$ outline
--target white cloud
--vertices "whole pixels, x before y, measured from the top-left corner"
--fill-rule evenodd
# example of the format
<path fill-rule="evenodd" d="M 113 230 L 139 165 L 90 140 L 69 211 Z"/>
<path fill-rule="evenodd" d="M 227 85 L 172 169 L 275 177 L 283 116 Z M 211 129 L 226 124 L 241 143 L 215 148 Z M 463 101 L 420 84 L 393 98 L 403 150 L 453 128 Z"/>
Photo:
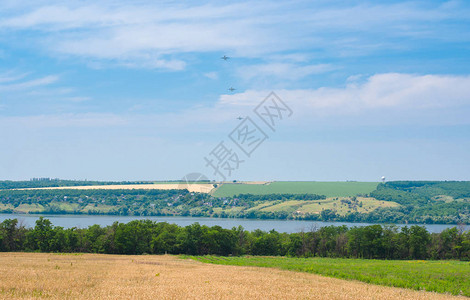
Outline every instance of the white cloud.
<path fill-rule="evenodd" d="M 275 91 L 282 99 L 294 107 L 302 114 L 326 113 L 331 114 L 358 113 L 373 109 L 437 109 L 464 106 L 470 106 L 470 76 L 422 75 L 391 73 L 372 75 L 364 82 L 350 81 L 344 88 L 332 88 L 324 87 L 316 89 L 282 90 Z M 250 90 L 243 93 L 221 96 L 219 105 L 233 107 L 255 106 L 262 99 L 268 95 L 269 91 Z"/>
<path fill-rule="evenodd" d="M 263 64 L 252 65 L 241 67 L 237 70 L 239 76 L 246 80 L 252 80 L 257 78 L 261 78 L 272 77 L 285 80 L 291 80 L 295 81 L 310 75 L 315 74 L 319 74 L 331 71 L 335 69 L 335 67 L 329 64 L 304 65 L 300 65 L 288 63 L 269 63 Z"/>
<path fill-rule="evenodd" d="M 71 96 L 73 97 L 68 97 L 62 98 L 66 101 L 75 102 L 81 102 L 88 101 L 92 99 L 91 97 L 86 97 L 74 96 L 76 97 Z"/>
<path fill-rule="evenodd" d="M 137 5 L 118 1 L 73 1 L 66 4 L 58 1 L 39 1 L 20 4 L 7 3 L 8 12 L 0 21 L 2 32 L 16 32 L 20 30 L 31 30 L 36 32 L 29 42 L 38 43 L 55 55 L 62 54 L 101 60 L 131 67 L 156 68 L 179 70 L 185 66 L 181 58 L 167 57 L 192 52 L 227 52 L 246 57 L 281 57 L 286 51 L 319 52 L 329 55 L 361 55 L 385 49 L 415 46 L 417 39 L 433 39 L 462 42 L 470 39 L 467 33 L 454 29 L 459 28 L 455 23 L 468 21 L 470 13 L 466 7 L 458 2 L 435 4 L 413 2 L 373 4 L 351 3 L 339 6 L 333 3 L 285 2 L 244 2 L 233 4 L 215 2 L 197 5 L 147 1 L 139 1 Z M 286 57 L 274 70 L 284 69 L 282 62 L 305 61 L 305 54 Z M 402 38 L 413 37 L 412 44 Z M 400 43 L 394 43 L 393 38 L 400 38 Z M 300 72 L 315 72 L 307 69 Z"/>
<path fill-rule="evenodd" d="M 393 119 L 396 115 L 408 118 L 418 118 L 427 116 L 427 112 L 433 112 L 432 119 L 426 119 L 428 123 L 439 123 L 448 117 L 447 123 L 468 122 L 464 120 L 450 120 L 449 116 L 439 115 L 443 112 L 451 110 L 461 115 L 470 108 L 470 76 L 426 75 L 391 73 L 373 75 L 364 79 L 359 76 L 349 80 L 343 88 L 324 87 L 316 89 L 275 90 L 276 94 L 294 111 L 293 120 L 309 122 L 316 116 L 325 116 L 336 122 L 347 116 L 352 117 L 346 120 L 370 121 L 372 115 L 376 120 L 387 117 L 391 124 L 402 124 L 403 119 Z M 272 91 L 268 90 L 248 90 L 242 93 L 222 95 L 216 105 L 191 107 L 183 111 L 160 114 L 130 111 L 125 114 L 79 114 L 45 115 L 9 119 L 12 123 L 19 122 L 41 127 L 85 127 L 122 126 L 136 128 L 153 128 L 157 130 L 166 130 L 170 127 L 177 131 L 185 132 L 192 131 L 219 130 L 221 126 L 231 125 L 237 116 L 246 116 L 252 114 L 254 108 Z M 85 101 L 89 98 L 69 96 L 64 99 L 71 101 Z"/>
<path fill-rule="evenodd" d="M 61 30 L 73 28 L 74 29 L 93 26 L 98 27 L 110 27 L 122 25 L 142 25 L 167 21 L 175 22 L 180 21 L 200 21 L 205 19 L 224 18 L 233 18 L 233 11 L 247 10 L 250 6 L 246 3 L 223 5 L 216 5 L 206 4 L 194 6 L 186 5 L 176 5 L 169 3 L 156 3 L 153 1 L 142 1 L 134 5 L 121 1 L 101 1 L 99 5 L 94 1 L 82 1 L 73 3 L 71 0 L 66 4 L 62 1 L 48 1 L 48 5 L 34 5 L 26 4 L 21 11 L 30 10 L 29 12 L 17 14 L 17 16 L 3 19 L 0 23 L 3 27 L 22 28 L 38 27 L 38 29 L 49 31 Z M 250 7 L 260 7 L 258 4 Z"/>
<path fill-rule="evenodd" d="M 128 124 L 128 120 L 124 117 L 113 114 L 101 113 L 93 113 L 75 114 L 69 113 L 71 114 L 54 114 L 30 116 L 12 117 L 6 117 L 0 118 L 0 126 L 3 128 L 10 128 L 14 127 L 23 128 L 34 128 L 38 129 L 43 128 L 53 128 L 76 127 L 97 128 L 101 127 L 120 126 Z"/>
<path fill-rule="evenodd" d="M 180 70 L 185 67 L 185 63 L 178 59 L 167 59 L 166 55 L 171 54 L 198 51 L 218 51 L 226 49 L 250 47 L 258 37 L 256 33 L 250 31 L 251 26 L 246 19 L 235 17 L 232 11 L 246 11 L 251 7 L 247 4 L 190 6 L 186 5 L 172 6 L 161 4 L 150 3 L 138 6 L 124 5 L 69 5 L 50 5 L 0 21 L 0 28 L 15 30 L 34 30 L 42 35 L 40 43 L 51 51 L 56 53 L 105 60 L 114 60 L 120 65 L 130 67 L 153 68 Z"/>
<path fill-rule="evenodd" d="M 214 80 L 218 79 L 218 73 L 216 72 L 206 72 L 208 73 L 204 73 L 203 75 L 208 78 Z"/>
<path fill-rule="evenodd" d="M 44 77 L 30 80 L 26 81 L 12 83 L 0 85 L 0 91 L 14 91 L 28 89 L 41 86 L 48 85 L 49 85 L 56 82 L 59 78 L 58 76 L 54 75 L 50 75 Z M 11 80 L 9 81 L 19 80 L 17 79 L 21 79 L 24 77 L 19 77 L 15 78 L 10 78 Z"/>
<path fill-rule="evenodd" d="M 151 55 L 144 55 L 139 58 L 135 57 L 130 57 L 122 61 L 118 64 L 126 67 L 138 69 L 165 69 L 173 71 L 177 71 L 185 69 L 186 63 L 181 60 L 169 60 L 159 59 L 148 57 Z"/>
<path fill-rule="evenodd" d="M 11 70 L 0 74 L 0 99 L 10 107 L 19 105 L 20 107 L 23 102 L 33 99 L 37 102 L 41 102 L 41 100 L 46 100 L 50 103 L 50 100 L 58 100 L 62 102 L 82 102 L 92 99 L 89 97 L 73 95 L 77 91 L 73 88 L 60 86 L 59 82 L 61 78 L 59 75 L 48 75 L 37 78 L 35 78 L 28 73 L 20 73 Z M 3 107 L 7 106 L 2 103 Z M 21 96 L 19 99 L 17 95 Z"/>
<path fill-rule="evenodd" d="M 397 126 L 414 124 L 425 125 L 456 125 L 469 124 L 467 116 L 470 105 L 470 76 L 423 75 L 388 73 L 371 76 L 360 82 L 349 82 L 344 88 L 328 88 L 288 90 L 274 90 L 293 111 L 293 115 L 283 124 L 297 131 L 309 130 L 317 125 L 329 128 L 336 126 L 355 127 L 376 125 Z M 221 96 L 219 102 L 211 106 L 192 107 L 183 111 L 168 113 L 157 113 L 147 112 L 140 107 L 135 106 L 125 113 L 93 113 L 45 114 L 16 117 L 0 117 L 0 128 L 16 127 L 21 128 L 85 128 L 107 129 L 127 135 L 136 133 L 159 136 L 176 134 L 183 136 L 193 135 L 204 140 L 204 135 L 217 137 L 224 133 L 229 133 L 238 123 L 236 116 L 250 116 L 256 119 L 252 110 L 272 91 L 266 90 L 250 90 L 242 93 Z M 76 98 L 69 101 L 83 101 L 88 99 Z"/>
<path fill-rule="evenodd" d="M 10 71 L 0 74 L 0 84 L 10 82 L 19 80 L 27 76 L 28 74 L 29 73 L 25 73 L 19 74 L 18 73 L 11 71 Z"/>
<path fill-rule="evenodd" d="M 321 122 L 336 123 L 344 121 L 356 124 L 376 124 L 386 120 L 386 124 L 399 125 L 412 123 L 441 124 L 467 124 L 468 120 L 453 117 L 464 115 L 470 107 L 470 76 L 423 75 L 392 73 L 372 75 L 360 82 L 356 81 L 349 81 L 344 88 L 334 88 L 324 87 L 316 89 L 301 89 L 293 90 L 283 89 L 274 91 L 293 111 L 292 119 L 297 126 L 304 126 L 298 124 L 310 124 L 317 121 L 314 117 L 324 117 Z M 272 91 L 268 90 L 249 90 L 242 93 L 222 95 L 214 106 L 194 107 L 181 112 L 157 115 L 128 115 L 129 124 L 146 127 L 151 123 L 153 128 L 165 129 L 170 127 L 174 130 L 182 132 L 195 131 L 200 133 L 206 130 L 219 130 L 225 126 L 234 126 L 233 122 L 237 116 L 253 116 L 253 109 Z"/>

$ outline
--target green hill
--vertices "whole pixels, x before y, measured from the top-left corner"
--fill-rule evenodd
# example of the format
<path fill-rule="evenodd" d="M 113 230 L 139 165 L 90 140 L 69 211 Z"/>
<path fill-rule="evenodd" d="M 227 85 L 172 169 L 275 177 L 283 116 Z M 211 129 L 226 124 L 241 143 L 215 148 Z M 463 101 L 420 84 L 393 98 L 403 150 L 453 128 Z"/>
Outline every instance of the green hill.
<path fill-rule="evenodd" d="M 262 184 L 224 183 L 213 192 L 214 197 L 230 197 L 241 194 L 265 195 L 270 194 L 311 194 L 324 195 L 327 197 L 342 197 L 355 196 L 359 194 L 368 194 L 376 189 L 378 182 L 317 182 L 295 181 L 278 181 L 270 183 Z"/>

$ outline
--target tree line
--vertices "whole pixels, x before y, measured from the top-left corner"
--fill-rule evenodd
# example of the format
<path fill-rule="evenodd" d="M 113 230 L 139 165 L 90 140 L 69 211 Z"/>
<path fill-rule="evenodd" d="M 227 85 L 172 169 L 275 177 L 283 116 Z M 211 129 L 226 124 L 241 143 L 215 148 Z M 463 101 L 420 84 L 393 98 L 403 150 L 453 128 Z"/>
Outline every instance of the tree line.
<path fill-rule="evenodd" d="M 370 193 L 370 196 L 382 201 L 393 201 L 399 203 L 402 207 L 390 209 L 388 211 L 393 213 L 388 215 L 398 220 L 405 220 L 409 222 L 431 224 L 436 223 L 453 224 L 457 224 L 461 223 L 470 224 L 470 181 L 391 181 L 393 182 L 380 183 L 374 191 Z M 387 210 L 378 210 L 377 213 L 387 214 Z"/>
<path fill-rule="evenodd" d="M 302 220 L 348 222 L 440 224 L 470 224 L 470 182 L 444 181 L 398 181 L 382 183 L 368 196 L 384 201 L 393 201 L 401 205 L 397 207 L 382 207 L 366 212 L 352 211 L 340 214 L 336 209 L 326 208 L 321 211 L 297 213 L 291 210 L 268 211 L 259 208 L 261 204 L 275 205 L 289 200 L 312 201 L 326 199 L 324 195 L 308 194 L 274 194 L 264 195 L 242 194 L 231 197 L 218 197 L 202 193 L 191 193 L 186 190 L 107 190 L 103 189 L 89 190 L 52 189 L 48 190 L 6 190 L 1 187 L 18 187 L 33 184 L 68 185 L 91 183 L 74 181 L 51 180 L 46 181 L 12 182 L 0 181 L 0 213 L 12 213 L 16 212 L 50 214 L 97 214 L 147 216 L 182 216 L 261 219 L 295 219 Z"/>
<path fill-rule="evenodd" d="M 54 214 L 96 214 L 119 215 L 150 216 L 178 216 L 209 217 L 273 218 L 284 219 L 288 218 L 289 214 L 285 212 L 266 213 L 262 212 L 244 212 L 264 202 L 279 202 L 294 200 L 318 200 L 325 199 L 325 196 L 313 194 L 281 194 L 259 195 L 244 194 L 233 197 L 217 197 L 204 193 L 194 193 L 187 190 L 155 190 L 135 189 L 130 190 L 110 189 L 91 189 L 87 190 L 63 189 L 42 189 L 40 190 L 0 190 L 0 204 L 4 204 L 4 208 L 0 209 L 0 213 L 14 213 L 19 208 L 27 209 L 27 207 L 32 207 L 37 209 L 29 211 L 22 211 L 29 213 Z M 229 211 L 235 207 L 240 209 L 228 213 L 224 210 Z"/>
<path fill-rule="evenodd" d="M 151 254 L 224 255 L 259 255 L 282 256 L 384 259 L 449 259 L 470 260 L 470 231 L 465 231 L 454 228 L 446 229 L 440 233 L 429 233 L 425 227 L 414 225 L 410 227 L 403 227 L 374 225 L 361 227 L 330 226 L 294 233 L 280 233 L 273 230 L 268 232 L 260 230 L 248 231 L 239 226 L 231 229 L 225 229 L 219 226 L 210 227 L 196 223 L 183 227 L 173 224 L 148 220 L 138 220 L 127 223 L 116 222 L 109 226 L 93 225 L 87 228 L 66 228 L 55 226 L 47 219 L 40 217 L 33 228 L 28 228 L 20 224 L 17 219 L 8 219 L 0 223 L 0 252 L 25 251 L 48 252 L 71 252 L 121 254 Z"/>
<path fill-rule="evenodd" d="M 6 180 L 0 181 L 0 190 L 5 189 L 13 189 L 34 188 L 57 187 L 81 186 L 104 185 L 115 185 L 138 184 L 147 184 L 153 182 L 141 181 L 120 181 L 116 182 L 110 181 L 99 181 L 77 180 L 64 180 L 56 178 L 33 178 L 28 181 L 14 181 Z"/>
<path fill-rule="evenodd" d="M 276 204 L 291 200 L 301 200 L 312 201 L 326 199 L 324 195 L 308 194 L 277 194 L 261 195 L 243 194 L 231 197 L 215 197 L 209 194 L 199 193 L 191 193 L 186 190 L 111 190 L 101 189 L 79 190 L 56 189 L 44 190 L 0 190 L 0 213 L 14 213 L 18 211 L 26 213 L 57 214 L 96 214 L 119 215 L 148 216 L 182 216 L 261 219 L 290 219 L 320 221 L 386 223 L 448 224 L 470 224 L 470 201 L 465 199 L 448 202 L 437 200 L 428 200 L 427 204 L 415 203 L 412 193 L 406 192 L 405 196 L 400 196 L 404 191 L 381 187 L 372 195 L 383 201 L 395 201 L 401 203 L 399 207 L 381 207 L 369 212 L 360 212 L 354 211 L 344 214 L 340 214 L 336 211 L 331 209 L 325 209 L 318 213 L 313 212 L 300 214 L 289 211 L 267 211 L 253 208 L 263 203 Z"/>

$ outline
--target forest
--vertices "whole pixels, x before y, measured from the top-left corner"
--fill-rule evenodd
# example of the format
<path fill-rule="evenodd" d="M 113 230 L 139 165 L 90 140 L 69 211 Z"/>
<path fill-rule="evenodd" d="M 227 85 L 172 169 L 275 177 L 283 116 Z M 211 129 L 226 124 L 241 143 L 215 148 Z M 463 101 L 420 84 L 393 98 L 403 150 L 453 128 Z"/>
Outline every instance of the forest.
<path fill-rule="evenodd" d="M 217 226 L 210 227 L 197 223 L 184 227 L 164 222 L 159 223 L 148 220 L 138 220 L 127 223 L 116 223 L 105 227 L 94 225 L 87 228 L 64 228 L 55 226 L 47 219 L 39 217 L 34 228 L 27 228 L 18 223 L 18 219 L 8 219 L 0 223 L 0 252 L 23 251 L 104 253 L 111 254 L 153 254 L 222 255 L 256 255 L 310 257 L 355 258 L 374 259 L 447 259 L 470 260 L 470 232 L 455 227 L 447 229 L 439 233 L 429 233 L 425 227 L 414 225 L 410 227 L 403 227 L 374 225 L 362 227 L 330 226 L 319 228 L 312 228 L 308 231 L 295 233 L 280 233 L 273 230 L 268 232 L 260 230 L 246 231 L 241 226 L 228 229 Z"/>
<path fill-rule="evenodd" d="M 104 185 L 114 185 L 137 184 L 145 184 L 150 183 L 145 181 L 120 181 L 116 182 L 110 181 L 99 181 L 77 180 L 64 180 L 56 178 L 32 178 L 31 180 L 25 181 L 14 181 L 6 180 L 0 181 L 0 190 L 5 189 L 16 189 L 35 188 L 58 187 L 81 186 Z"/>

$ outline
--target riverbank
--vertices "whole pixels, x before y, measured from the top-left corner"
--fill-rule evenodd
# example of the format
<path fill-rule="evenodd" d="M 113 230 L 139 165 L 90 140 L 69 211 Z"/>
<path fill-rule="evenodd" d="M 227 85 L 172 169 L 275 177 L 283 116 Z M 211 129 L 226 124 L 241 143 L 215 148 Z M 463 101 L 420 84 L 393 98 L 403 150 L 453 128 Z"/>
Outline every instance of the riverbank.
<path fill-rule="evenodd" d="M 111 225 L 115 222 L 126 223 L 135 220 L 143 220 L 147 219 L 159 222 L 166 222 L 180 226 L 187 226 L 197 222 L 202 225 L 211 226 L 220 226 L 226 229 L 241 226 L 245 229 L 251 231 L 258 229 L 266 231 L 275 230 L 283 233 L 306 232 L 328 226 L 335 226 L 360 227 L 378 224 L 378 223 L 327 222 L 296 220 L 266 220 L 248 219 L 226 218 L 188 217 L 170 217 L 164 216 L 160 217 L 148 216 L 126 216 L 104 215 L 60 215 L 56 214 L 52 215 L 40 214 L 0 214 L 0 222 L 6 219 L 17 219 L 23 224 L 28 227 L 33 227 L 35 223 L 41 216 L 50 220 L 54 225 L 69 228 L 75 227 L 80 228 L 85 228 L 96 224 L 102 226 L 106 226 Z M 392 225 L 400 228 L 406 226 L 418 225 L 423 226 L 431 233 L 438 233 L 449 228 L 458 227 L 458 225 L 440 224 L 379 224 L 382 225 Z M 470 225 L 462 226 L 462 230 L 470 230 Z"/>

